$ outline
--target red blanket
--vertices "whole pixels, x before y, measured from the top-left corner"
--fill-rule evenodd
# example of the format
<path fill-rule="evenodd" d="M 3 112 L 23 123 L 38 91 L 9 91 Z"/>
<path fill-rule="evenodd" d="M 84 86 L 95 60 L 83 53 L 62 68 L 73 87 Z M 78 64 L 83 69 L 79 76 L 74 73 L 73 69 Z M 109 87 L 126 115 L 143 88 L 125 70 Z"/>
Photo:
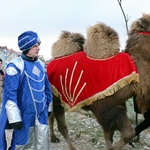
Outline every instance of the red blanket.
<path fill-rule="evenodd" d="M 66 110 L 73 111 L 82 107 L 83 106 L 91 104 L 95 100 L 104 98 L 105 96 L 109 96 L 121 88 L 133 82 L 139 82 L 139 78 L 134 62 L 131 58 L 127 53 L 119 53 L 111 58 L 105 59 L 99 60 L 101 59 L 92 59 L 86 56 L 85 52 L 79 52 L 68 56 L 55 59 L 50 62 L 47 67 L 48 77 L 51 84 L 53 93 L 57 96 L 60 96 L 62 103 Z"/>

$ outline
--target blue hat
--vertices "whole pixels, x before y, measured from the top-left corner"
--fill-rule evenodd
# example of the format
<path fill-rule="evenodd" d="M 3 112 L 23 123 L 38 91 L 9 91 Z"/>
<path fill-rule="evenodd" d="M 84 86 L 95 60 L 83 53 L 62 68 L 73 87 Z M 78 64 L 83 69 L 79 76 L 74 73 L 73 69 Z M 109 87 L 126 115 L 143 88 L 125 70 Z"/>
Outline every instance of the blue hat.
<path fill-rule="evenodd" d="M 23 51 L 28 50 L 34 46 L 34 45 L 38 43 L 40 45 L 41 42 L 36 32 L 31 31 L 27 31 L 23 33 L 18 37 L 18 45 L 21 51 L 22 50 Z"/>

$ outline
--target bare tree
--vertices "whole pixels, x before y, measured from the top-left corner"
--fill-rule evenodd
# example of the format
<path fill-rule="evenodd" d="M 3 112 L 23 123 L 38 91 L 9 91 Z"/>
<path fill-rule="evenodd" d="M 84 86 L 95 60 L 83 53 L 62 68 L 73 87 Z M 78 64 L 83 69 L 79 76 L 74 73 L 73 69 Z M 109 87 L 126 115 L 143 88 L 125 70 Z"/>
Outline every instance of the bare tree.
<path fill-rule="evenodd" d="M 123 9 L 122 4 L 122 0 L 117 0 L 121 10 L 122 11 L 125 22 L 126 30 L 128 38 L 129 36 L 129 31 L 128 26 L 128 22 L 130 18 L 130 17 L 127 16 L 129 15 L 126 15 Z"/>

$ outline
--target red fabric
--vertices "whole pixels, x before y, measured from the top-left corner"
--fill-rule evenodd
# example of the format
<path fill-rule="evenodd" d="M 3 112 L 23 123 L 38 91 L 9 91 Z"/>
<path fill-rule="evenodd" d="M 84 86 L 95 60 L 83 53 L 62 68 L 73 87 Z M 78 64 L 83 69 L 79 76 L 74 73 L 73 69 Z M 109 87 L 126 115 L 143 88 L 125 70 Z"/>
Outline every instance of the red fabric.
<path fill-rule="evenodd" d="M 87 55 L 83 52 L 79 52 L 65 57 L 55 59 L 50 62 L 47 67 L 48 77 L 51 84 L 52 85 L 58 90 L 60 95 L 63 102 L 64 103 L 69 106 L 70 109 L 78 104 L 82 101 L 84 101 L 90 97 L 94 97 L 96 94 L 101 92 L 105 90 L 113 84 L 120 80 L 123 80 L 123 78 L 129 75 L 133 72 L 137 72 L 136 68 L 133 61 L 130 56 L 126 53 L 119 53 L 116 55 L 110 58 L 101 60 L 99 59 L 92 59 L 86 56 Z M 76 63 L 76 68 L 75 66 Z"/>

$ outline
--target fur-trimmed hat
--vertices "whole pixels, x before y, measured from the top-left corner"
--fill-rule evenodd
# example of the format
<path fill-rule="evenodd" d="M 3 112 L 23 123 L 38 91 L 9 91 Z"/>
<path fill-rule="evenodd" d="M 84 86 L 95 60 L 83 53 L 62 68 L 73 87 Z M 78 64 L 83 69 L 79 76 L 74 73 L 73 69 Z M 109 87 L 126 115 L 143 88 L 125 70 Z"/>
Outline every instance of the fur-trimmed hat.
<path fill-rule="evenodd" d="M 18 37 L 18 45 L 20 49 L 20 50 L 25 51 L 31 49 L 34 45 L 38 43 L 40 45 L 41 42 L 36 32 L 31 31 L 27 31 L 23 33 Z"/>

